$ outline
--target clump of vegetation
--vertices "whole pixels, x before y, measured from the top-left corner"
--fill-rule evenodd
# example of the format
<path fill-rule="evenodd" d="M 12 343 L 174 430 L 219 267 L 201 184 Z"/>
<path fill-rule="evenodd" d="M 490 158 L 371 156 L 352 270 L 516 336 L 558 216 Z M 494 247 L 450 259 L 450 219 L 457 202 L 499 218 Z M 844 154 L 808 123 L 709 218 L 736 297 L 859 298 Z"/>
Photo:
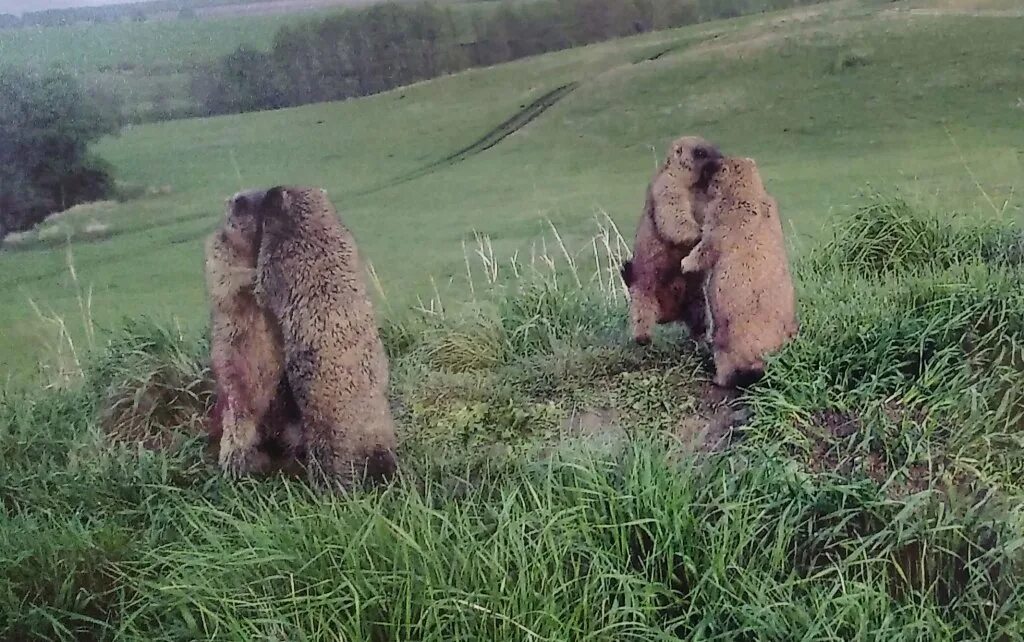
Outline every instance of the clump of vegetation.
<path fill-rule="evenodd" d="M 48 215 L 80 203 L 105 198 L 112 192 L 113 185 L 107 165 L 88 153 L 88 145 L 118 130 L 117 118 L 86 92 L 71 75 L 60 72 L 39 75 L 9 68 L 0 68 L 0 240 L 12 232 L 19 232 L 33 227 Z"/>
<path fill-rule="evenodd" d="M 83 380 L 92 397 L 99 401 L 97 419 L 105 434 L 115 441 L 150 448 L 166 448 L 180 442 L 182 437 L 202 434 L 212 401 L 213 387 L 206 357 L 208 346 L 205 342 L 187 341 L 181 333 L 146 320 L 128 322 L 121 333 L 110 342 L 98 359 L 83 368 Z"/>
<path fill-rule="evenodd" d="M 101 220 L 115 204 L 111 201 L 95 201 L 75 206 L 55 214 L 48 216 L 33 229 L 8 234 L 2 241 L 2 248 L 19 249 L 35 249 L 47 247 L 62 247 L 72 241 L 87 241 L 103 239 L 109 236 L 110 226 Z"/>
<path fill-rule="evenodd" d="M 940 216 L 911 205 L 904 198 L 874 194 L 866 197 L 867 202 L 848 217 L 839 220 L 832 231 L 832 238 L 809 260 L 818 269 L 832 269 L 865 276 L 912 275 L 925 268 L 939 269 L 979 260 L 993 262 L 1014 261 L 1019 254 L 1022 236 L 1014 227 L 998 224 L 980 225 L 968 217 L 954 213 Z"/>
<path fill-rule="evenodd" d="M 803 325 L 800 336 L 770 363 L 767 378 L 744 394 L 753 415 L 728 448 L 694 457 L 679 453 L 680 424 L 694 411 L 709 373 L 699 354 L 668 328 L 646 349 L 628 342 L 621 289 L 601 272 L 591 280 L 570 252 L 500 276 L 484 251 L 485 275 L 467 306 L 431 302 L 388 322 L 383 335 L 392 358 L 395 403 L 403 433 L 403 477 L 390 488 L 343 498 L 315 496 L 300 480 L 231 481 L 222 478 L 194 440 L 157 453 L 111 446 L 109 425 L 122 443 L 189 427 L 210 403 L 204 343 L 142 322 L 132 323 L 85 369 L 82 387 L 44 394 L 6 393 L 0 414 L 0 498 L 9 518 L 0 523 L 0 636 L 17 639 L 210 639 L 577 639 L 736 636 L 770 639 L 900 637 L 909 630 L 933 640 L 1013 639 L 1024 634 L 1023 449 L 1018 438 L 1024 375 L 1024 271 L 1010 260 L 1018 237 L 1009 227 L 963 225 L 957 236 L 921 236 L 939 224 L 903 202 L 878 197 L 840 224 L 833 240 L 797 265 Z M 878 251 L 855 253 L 850 245 L 880 246 L 885 241 L 908 249 L 905 262 Z M 572 430 L 572 417 L 587 415 L 587 430 Z"/>
<path fill-rule="evenodd" d="M 832 64 L 831 71 L 835 74 L 839 74 L 848 70 L 869 65 L 871 62 L 871 55 L 868 50 L 860 48 L 854 49 L 845 49 L 838 52 Z"/>

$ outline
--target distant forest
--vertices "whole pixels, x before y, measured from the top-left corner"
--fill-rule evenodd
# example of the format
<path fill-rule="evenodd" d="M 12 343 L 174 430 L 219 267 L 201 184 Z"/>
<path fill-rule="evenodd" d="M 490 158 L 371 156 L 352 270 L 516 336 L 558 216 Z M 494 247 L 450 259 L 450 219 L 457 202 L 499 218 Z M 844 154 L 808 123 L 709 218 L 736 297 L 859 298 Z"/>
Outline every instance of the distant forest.
<path fill-rule="evenodd" d="M 535 0 L 528 2 L 502 2 L 492 11 L 475 13 L 469 33 L 459 27 L 451 5 L 384 3 L 280 29 L 269 51 L 242 47 L 192 74 L 191 92 L 202 116 L 271 109 L 364 96 L 473 67 L 488 66 L 533 55 L 651 31 L 751 13 L 817 3 L 822 0 Z"/>

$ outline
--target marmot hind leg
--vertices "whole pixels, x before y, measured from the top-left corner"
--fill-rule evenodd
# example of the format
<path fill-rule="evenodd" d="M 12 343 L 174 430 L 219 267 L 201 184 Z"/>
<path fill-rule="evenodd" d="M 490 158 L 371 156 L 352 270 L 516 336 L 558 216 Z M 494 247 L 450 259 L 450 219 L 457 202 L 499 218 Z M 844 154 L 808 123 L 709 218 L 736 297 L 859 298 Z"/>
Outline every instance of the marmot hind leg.
<path fill-rule="evenodd" d="M 749 360 L 740 358 L 732 352 L 716 349 L 714 353 L 715 373 L 714 384 L 722 388 L 745 387 L 757 382 L 764 376 L 764 364 L 761 359 Z"/>
<path fill-rule="evenodd" d="M 355 488 L 356 476 L 351 465 L 352 457 L 348 448 L 340 447 L 338 442 L 344 442 L 344 439 L 334 439 L 332 428 L 316 421 L 306 424 L 307 446 L 307 459 L 306 466 L 309 483 L 319 491 L 349 492 Z"/>
<path fill-rule="evenodd" d="M 704 274 L 699 273 L 683 275 L 686 282 L 683 301 L 681 303 L 681 318 L 689 333 L 691 339 L 698 342 L 705 339 L 708 332 L 708 314 L 706 297 L 704 291 Z"/>
<path fill-rule="evenodd" d="M 220 442 L 219 465 L 226 474 L 232 477 L 238 477 L 266 472 L 271 460 L 260 448 L 262 438 L 256 422 L 251 416 L 242 417 L 236 416 L 236 405 L 229 396 L 223 414 L 223 431 Z"/>
<path fill-rule="evenodd" d="M 397 473 L 397 458 L 393 449 L 377 444 L 368 449 L 355 449 L 343 444 L 344 440 L 324 439 L 331 436 L 321 431 L 319 436 L 308 440 L 306 467 L 309 481 L 313 487 L 319 490 L 328 490 L 348 492 L 361 488 L 368 489 L 393 480 Z"/>

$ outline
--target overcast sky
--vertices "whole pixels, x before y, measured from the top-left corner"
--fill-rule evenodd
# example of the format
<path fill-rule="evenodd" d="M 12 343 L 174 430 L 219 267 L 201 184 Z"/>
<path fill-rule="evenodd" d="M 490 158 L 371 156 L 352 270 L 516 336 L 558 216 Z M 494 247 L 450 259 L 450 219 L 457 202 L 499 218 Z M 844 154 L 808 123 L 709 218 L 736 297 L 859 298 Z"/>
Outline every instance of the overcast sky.
<path fill-rule="evenodd" d="M 110 4 L 116 4 L 128 2 L 130 0 L 0 0 L 0 13 L 7 13 L 20 14 L 25 12 L 49 9 L 88 6 L 96 6 Z"/>

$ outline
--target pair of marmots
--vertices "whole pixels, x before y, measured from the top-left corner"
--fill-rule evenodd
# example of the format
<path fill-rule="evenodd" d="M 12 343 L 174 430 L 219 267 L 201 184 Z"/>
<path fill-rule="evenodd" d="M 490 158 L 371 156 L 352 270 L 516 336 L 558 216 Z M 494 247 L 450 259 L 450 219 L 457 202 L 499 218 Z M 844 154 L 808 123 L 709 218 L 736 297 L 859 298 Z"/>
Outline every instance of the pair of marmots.
<path fill-rule="evenodd" d="M 278 187 L 269 190 L 242 192 L 228 200 L 224 223 L 206 242 L 206 277 L 211 306 L 211 355 L 217 398 L 210 424 L 211 441 L 219 445 L 219 463 L 231 475 L 264 472 L 275 464 L 303 460 L 315 485 L 349 490 L 359 482 L 391 478 L 396 470 L 396 436 L 387 394 L 389 367 L 367 292 L 357 245 L 322 189 Z"/>
<path fill-rule="evenodd" d="M 236 475 L 265 471 L 276 462 L 304 460 L 314 483 L 348 489 L 359 481 L 391 478 L 396 469 L 396 436 L 387 396 L 389 368 L 367 292 L 357 246 L 322 189 L 278 187 L 265 191 L 240 192 L 227 201 L 225 222 L 206 243 L 206 275 L 212 310 L 212 363 L 218 397 L 212 415 L 210 440 L 219 444 L 219 463 L 226 472 Z M 630 295 L 631 327 L 636 340 L 645 344 L 655 324 L 682 321 L 695 337 L 709 336 L 718 385 L 731 386 L 762 374 L 765 356 L 779 349 L 797 330 L 794 292 L 776 203 L 765 190 L 754 160 L 725 157 L 705 140 L 687 136 L 676 141 L 648 190 L 645 209 L 637 230 L 633 259 L 623 264 L 622 275 Z"/>
<path fill-rule="evenodd" d="M 648 189 L 646 205 L 635 235 L 634 257 L 622 265 L 622 276 L 629 292 L 631 328 L 635 341 L 646 343 L 655 324 L 683 322 L 695 339 L 707 338 L 714 358 L 716 384 L 722 386 L 743 385 L 763 375 L 765 357 L 781 348 L 798 330 L 795 295 L 776 201 L 766 191 L 755 162 L 748 158 L 725 157 L 716 147 L 699 137 L 683 137 L 674 142 L 665 160 Z"/>

